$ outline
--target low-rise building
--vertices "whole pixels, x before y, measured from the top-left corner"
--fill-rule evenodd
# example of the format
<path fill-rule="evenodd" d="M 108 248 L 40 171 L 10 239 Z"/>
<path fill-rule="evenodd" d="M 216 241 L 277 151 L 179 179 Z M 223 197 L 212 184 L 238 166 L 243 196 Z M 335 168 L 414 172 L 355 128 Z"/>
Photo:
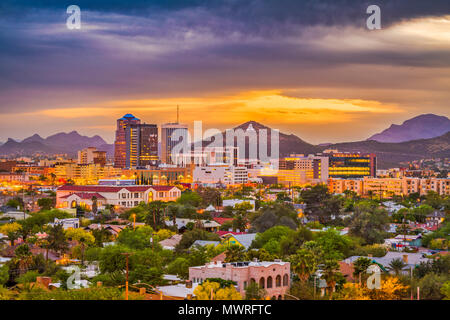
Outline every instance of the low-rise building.
<path fill-rule="evenodd" d="M 273 262 L 260 262 L 256 261 L 250 262 L 240 262 L 224 263 L 217 261 L 203 266 L 189 267 L 189 279 L 195 284 L 201 283 L 210 278 L 219 278 L 236 282 L 236 290 L 244 297 L 247 286 L 251 283 L 257 283 L 260 287 L 265 289 L 269 298 L 281 300 L 288 291 L 290 286 L 290 263 L 277 260 Z"/>
<path fill-rule="evenodd" d="M 231 166 L 224 164 L 218 164 L 216 165 L 212 165 L 200 167 L 196 167 L 193 172 L 193 179 L 195 183 L 208 185 L 209 184 L 217 184 L 221 183 L 227 185 L 233 185 L 244 184 L 248 182 L 248 169 L 244 166 Z"/>
<path fill-rule="evenodd" d="M 118 207 L 131 208 L 137 206 L 141 201 L 146 203 L 158 200 L 166 202 L 169 201 L 174 201 L 181 196 L 181 190 L 174 186 L 87 186 L 65 185 L 60 187 L 56 191 L 56 208 L 71 208 L 78 206 L 92 207 L 92 198 L 96 196 L 98 209 L 107 204 Z"/>
<path fill-rule="evenodd" d="M 53 223 L 49 223 L 50 226 L 62 225 L 63 229 L 65 230 L 70 228 L 74 228 L 75 229 L 80 227 L 80 222 L 78 218 L 73 218 L 61 219 L 55 218 Z"/>
<path fill-rule="evenodd" d="M 430 178 L 424 179 L 402 176 L 404 177 L 394 178 L 389 177 L 381 178 L 365 177 L 362 179 L 328 179 L 327 185 L 330 192 L 333 193 L 343 193 L 348 190 L 356 192 L 359 195 L 366 195 L 381 196 L 384 198 L 395 196 L 409 195 L 415 193 L 420 193 L 420 195 L 425 195 L 431 191 L 435 192 L 441 195 L 450 195 L 450 178 Z"/>

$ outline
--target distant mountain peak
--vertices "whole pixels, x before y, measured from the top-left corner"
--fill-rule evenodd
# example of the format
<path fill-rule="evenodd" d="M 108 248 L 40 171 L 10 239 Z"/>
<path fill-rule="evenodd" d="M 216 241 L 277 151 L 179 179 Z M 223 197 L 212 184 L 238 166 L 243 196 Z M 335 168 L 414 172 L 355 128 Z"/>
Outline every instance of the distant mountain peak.
<path fill-rule="evenodd" d="M 43 142 L 44 140 L 39 134 L 35 134 L 23 140 L 22 139 L 22 143 L 35 142 Z"/>
<path fill-rule="evenodd" d="M 433 114 L 423 114 L 404 121 L 401 125 L 393 124 L 387 129 L 370 137 L 368 140 L 374 140 L 380 142 L 386 142 L 393 143 L 410 141 L 414 140 L 434 138 L 442 135 L 450 131 L 450 119 L 444 116 L 440 116 Z"/>
<path fill-rule="evenodd" d="M 307 154 L 319 152 L 320 148 L 304 141 L 297 136 L 293 134 L 285 134 L 279 131 L 279 156 L 287 156 L 293 153 L 302 153 Z M 234 130 L 238 129 L 242 129 L 245 133 L 249 131 L 255 130 L 257 132 L 262 129 L 267 129 L 268 138 L 268 148 L 271 144 L 270 133 L 271 128 L 256 121 L 251 120 L 243 123 L 233 128 Z M 207 141 L 203 141 L 203 146 L 207 146 L 213 142 Z M 226 140 L 226 132 L 222 132 L 223 142 L 227 141 Z M 246 146 L 246 155 L 248 152 L 248 141 L 245 142 Z M 235 146 L 237 146 L 236 141 L 235 142 Z"/>
<path fill-rule="evenodd" d="M 90 137 L 81 135 L 75 130 L 68 133 L 62 132 L 54 134 L 44 139 L 39 134 L 35 134 L 19 142 L 16 141 L 11 138 L 4 144 L 0 145 L 0 155 L 8 155 L 12 154 L 29 156 L 38 153 L 52 154 L 59 153 L 65 153 L 74 156 L 78 150 L 88 147 L 96 147 L 103 151 L 107 151 L 111 156 L 113 147 L 105 142 L 101 137 L 97 135 Z"/>
<path fill-rule="evenodd" d="M 241 124 L 234 128 L 235 129 L 241 129 L 246 130 L 250 128 L 250 130 L 253 129 L 257 131 L 261 129 L 270 129 L 270 128 L 258 122 L 252 120 Z"/>

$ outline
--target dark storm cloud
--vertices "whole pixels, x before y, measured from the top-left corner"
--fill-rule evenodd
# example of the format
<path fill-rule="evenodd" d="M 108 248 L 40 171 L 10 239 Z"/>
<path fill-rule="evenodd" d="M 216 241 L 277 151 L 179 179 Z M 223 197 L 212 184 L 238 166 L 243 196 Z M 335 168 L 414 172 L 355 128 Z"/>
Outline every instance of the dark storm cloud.
<path fill-rule="evenodd" d="M 372 0 L 368 1 L 352 0 L 220 0 L 188 0 L 134 1 L 112 0 L 107 1 L 101 0 L 40 1 L 32 0 L 15 0 L 13 1 L 3 1 L 0 5 L 1 12 L 19 15 L 25 11 L 40 9 L 63 10 L 72 4 L 77 4 L 84 10 L 135 16 L 147 16 L 157 14 L 164 14 L 191 9 L 198 9 L 203 10 L 214 16 L 226 18 L 233 21 L 233 28 L 238 29 L 242 28 L 247 32 L 267 32 L 271 29 L 275 31 L 282 25 L 343 25 L 348 24 L 364 26 L 365 18 L 363 14 L 369 5 L 375 4 L 381 7 L 383 14 L 383 22 L 387 25 L 406 19 L 429 16 L 445 15 L 450 13 L 450 0 L 434 0 L 430 1 L 418 0 Z M 219 27 L 216 32 L 224 32 Z"/>
<path fill-rule="evenodd" d="M 323 26 L 334 28 L 338 36 L 346 26 L 364 29 L 367 5 L 374 4 L 381 6 L 383 28 L 400 21 L 419 17 L 440 16 L 450 13 L 450 0 L 385 0 L 381 1 L 317 0 L 246 0 L 120 1 L 116 0 L 104 1 L 82 0 L 56 1 L 17 0 L 0 2 L 0 111 L 6 114 L 49 107 L 41 104 L 41 99 L 47 103 L 59 101 L 59 107 L 69 106 L 71 100 L 82 101 L 94 95 L 106 99 L 125 96 L 193 94 L 223 89 L 238 90 L 257 88 L 308 86 L 370 86 L 375 83 L 380 86 L 392 86 L 389 77 L 362 81 L 353 75 L 334 73 L 328 70 L 347 65 L 395 66 L 437 68 L 450 67 L 447 50 L 430 50 L 420 47 L 406 50 L 379 47 L 373 50 L 318 48 L 313 41 L 322 34 L 313 28 Z M 73 3 L 82 8 L 82 31 L 70 31 L 65 28 L 66 8 Z M 301 41 L 291 41 L 301 34 Z"/>

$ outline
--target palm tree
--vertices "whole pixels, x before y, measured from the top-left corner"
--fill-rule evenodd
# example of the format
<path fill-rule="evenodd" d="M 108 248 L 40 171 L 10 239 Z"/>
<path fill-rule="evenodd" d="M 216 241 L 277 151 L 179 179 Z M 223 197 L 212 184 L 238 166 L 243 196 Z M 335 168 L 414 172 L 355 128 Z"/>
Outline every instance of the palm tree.
<path fill-rule="evenodd" d="M 55 185 L 56 175 L 55 173 L 50 173 L 51 183 L 53 185 Z"/>
<path fill-rule="evenodd" d="M 389 270 L 394 272 L 396 276 L 400 274 L 402 270 L 406 267 L 406 265 L 403 261 L 402 259 L 398 258 L 393 260 L 392 260 L 389 265 Z"/>
<path fill-rule="evenodd" d="M 240 261 L 245 260 L 245 248 L 239 245 L 231 245 L 226 251 L 225 253 L 226 255 L 225 261 L 223 262 L 236 262 Z"/>
<path fill-rule="evenodd" d="M 15 251 L 15 260 L 17 261 L 19 269 L 19 273 L 22 274 L 26 273 L 28 270 L 29 265 L 32 263 L 33 258 L 32 254 L 28 245 L 24 244 L 19 246 L 18 246 Z"/>
<path fill-rule="evenodd" d="M 330 259 L 326 259 L 324 263 L 323 272 L 323 276 L 327 284 L 327 286 L 333 293 L 335 290 L 336 283 L 338 279 L 338 273 L 340 269 L 340 267 L 337 261 L 338 260 Z M 331 299 L 331 293 L 330 294 L 330 301 Z"/>
<path fill-rule="evenodd" d="M 296 273 L 300 280 L 300 281 L 305 282 L 308 280 L 311 275 L 317 271 L 317 258 L 311 250 L 305 249 L 299 249 L 297 253 L 290 258 L 292 271 Z"/>
<path fill-rule="evenodd" d="M 20 235 L 19 232 L 16 232 L 12 231 L 7 233 L 7 238 L 9 242 L 10 240 L 10 245 L 13 246 L 14 246 L 15 240 L 17 240 L 18 239 Z"/>
<path fill-rule="evenodd" d="M 368 258 L 363 257 L 359 257 L 355 262 L 354 260 L 353 266 L 354 270 L 353 275 L 355 277 L 359 277 L 360 282 L 362 282 L 362 278 L 363 274 L 365 274 L 368 268 L 372 263 L 372 260 Z"/>
<path fill-rule="evenodd" d="M 92 203 L 92 211 L 94 215 L 97 213 L 98 209 L 97 201 L 97 197 L 95 196 L 94 195 L 91 199 Z"/>

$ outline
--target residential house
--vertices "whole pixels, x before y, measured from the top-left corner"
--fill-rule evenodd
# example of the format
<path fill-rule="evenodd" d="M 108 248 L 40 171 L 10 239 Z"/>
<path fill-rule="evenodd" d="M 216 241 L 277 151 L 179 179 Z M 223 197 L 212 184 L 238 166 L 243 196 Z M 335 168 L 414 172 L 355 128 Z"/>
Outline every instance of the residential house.
<path fill-rule="evenodd" d="M 201 224 L 201 228 L 209 232 L 215 232 L 219 230 L 220 224 L 219 224 L 213 220 L 214 221 L 206 220 L 199 220 L 180 218 L 175 218 L 175 223 L 180 233 L 182 233 L 188 229 L 188 224 L 192 223 L 190 224 L 196 225 Z M 174 221 L 170 220 L 165 222 L 167 226 L 173 226 L 173 222 Z"/>
<path fill-rule="evenodd" d="M 403 269 L 403 273 L 408 274 L 414 267 L 418 265 L 422 262 L 427 262 L 431 260 L 424 257 L 422 253 L 414 253 L 394 252 L 392 251 L 387 253 L 384 257 L 364 257 L 371 259 L 375 263 L 379 265 L 384 271 L 388 271 L 390 268 L 390 263 L 394 260 L 398 259 L 402 260 L 405 264 L 405 268 Z M 352 256 L 342 261 L 348 264 L 350 263 L 352 264 L 361 256 Z"/>
<path fill-rule="evenodd" d="M 175 234 L 170 238 L 160 241 L 159 244 L 164 248 L 162 249 L 170 250 L 174 250 L 175 248 L 181 240 L 182 239 L 182 235 L 180 234 Z"/>

